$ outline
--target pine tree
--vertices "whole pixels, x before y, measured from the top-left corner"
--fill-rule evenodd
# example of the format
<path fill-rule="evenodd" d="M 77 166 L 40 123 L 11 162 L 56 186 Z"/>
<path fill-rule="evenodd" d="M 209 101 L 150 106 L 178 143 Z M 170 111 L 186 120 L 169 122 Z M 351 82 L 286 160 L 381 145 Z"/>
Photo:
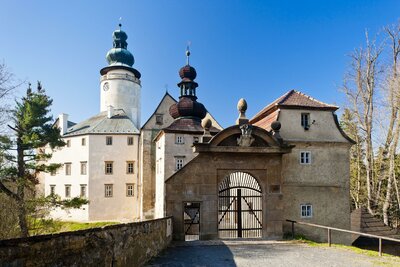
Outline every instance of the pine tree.
<path fill-rule="evenodd" d="M 45 153 L 45 145 L 54 148 L 61 147 L 65 145 L 60 135 L 60 131 L 57 127 L 53 127 L 52 118 L 50 114 L 50 107 L 52 103 L 52 99 L 46 94 L 39 81 L 35 92 L 32 90 L 30 84 L 25 96 L 21 100 L 16 102 L 16 106 L 12 114 L 12 125 L 8 125 L 12 132 L 12 136 L 0 136 L 0 190 L 15 201 L 17 208 L 18 222 L 21 232 L 21 236 L 25 237 L 29 235 L 28 226 L 28 207 L 35 191 L 35 185 L 38 184 L 37 175 L 41 172 L 51 172 L 61 166 L 58 164 L 46 164 L 46 160 L 51 158 L 51 154 Z"/>

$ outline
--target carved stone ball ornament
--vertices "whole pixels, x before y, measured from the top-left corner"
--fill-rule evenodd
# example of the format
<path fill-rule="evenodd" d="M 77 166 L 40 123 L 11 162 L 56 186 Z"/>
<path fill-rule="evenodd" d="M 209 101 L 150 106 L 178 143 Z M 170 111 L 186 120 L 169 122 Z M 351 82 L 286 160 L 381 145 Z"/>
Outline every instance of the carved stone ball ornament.
<path fill-rule="evenodd" d="M 244 114 L 245 114 L 245 113 L 247 109 L 247 103 L 245 99 L 243 98 L 242 98 L 238 101 L 237 108 L 239 112 L 239 113 Z"/>
<path fill-rule="evenodd" d="M 208 118 L 207 118 L 203 120 L 202 123 L 202 127 L 207 130 L 208 130 L 210 129 L 212 125 L 212 121 Z"/>
<path fill-rule="evenodd" d="M 273 122 L 272 122 L 271 126 L 272 130 L 276 132 L 280 130 L 281 128 L 281 123 L 279 121 L 275 121 Z"/>

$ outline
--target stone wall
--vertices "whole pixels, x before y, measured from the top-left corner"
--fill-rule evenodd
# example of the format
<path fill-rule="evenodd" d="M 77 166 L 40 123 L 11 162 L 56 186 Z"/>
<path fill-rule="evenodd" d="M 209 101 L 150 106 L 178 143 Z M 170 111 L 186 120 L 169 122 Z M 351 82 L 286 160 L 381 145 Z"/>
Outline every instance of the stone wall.
<path fill-rule="evenodd" d="M 48 235 L 37 236 L 0 241 L 0 266 L 102 266 L 143 266 L 150 258 L 155 256 L 169 244 L 172 238 L 172 217 L 135 223 L 121 224 L 85 230 Z"/>

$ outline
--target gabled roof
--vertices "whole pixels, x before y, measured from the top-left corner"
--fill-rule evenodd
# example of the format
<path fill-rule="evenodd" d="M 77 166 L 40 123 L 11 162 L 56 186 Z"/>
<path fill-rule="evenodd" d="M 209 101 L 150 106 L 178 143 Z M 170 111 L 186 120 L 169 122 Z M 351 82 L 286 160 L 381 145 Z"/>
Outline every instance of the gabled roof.
<path fill-rule="evenodd" d="M 176 104 L 177 100 L 166 91 L 166 92 L 161 100 L 155 110 L 145 123 L 143 125 L 141 128 L 142 130 L 146 125 L 157 112 L 161 105 L 167 97 L 170 97 Z"/>
<path fill-rule="evenodd" d="M 67 137 L 79 135 L 90 134 L 138 134 L 139 130 L 135 126 L 131 120 L 122 109 L 114 109 L 114 115 L 110 118 L 107 117 L 107 111 L 102 112 L 84 121 L 70 127 L 66 130 L 68 131 L 62 137 Z"/>
<path fill-rule="evenodd" d="M 301 109 L 322 110 L 329 110 L 334 111 L 338 109 L 339 107 L 322 102 L 315 99 L 305 94 L 295 90 L 291 90 L 268 105 L 254 116 L 250 121 L 250 123 L 254 123 L 263 118 L 272 112 L 279 108 L 296 109 Z"/>

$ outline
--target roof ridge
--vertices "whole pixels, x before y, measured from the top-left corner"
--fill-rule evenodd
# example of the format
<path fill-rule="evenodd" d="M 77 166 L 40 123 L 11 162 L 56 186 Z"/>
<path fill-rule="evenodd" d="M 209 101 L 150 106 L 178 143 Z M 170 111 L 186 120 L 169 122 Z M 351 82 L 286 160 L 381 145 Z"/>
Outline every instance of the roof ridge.
<path fill-rule="evenodd" d="M 314 101 L 320 104 L 329 106 L 333 107 L 337 107 L 337 106 L 329 104 L 325 102 L 320 101 L 304 93 L 294 89 L 292 91 L 311 100 L 312 101 Z"/>

